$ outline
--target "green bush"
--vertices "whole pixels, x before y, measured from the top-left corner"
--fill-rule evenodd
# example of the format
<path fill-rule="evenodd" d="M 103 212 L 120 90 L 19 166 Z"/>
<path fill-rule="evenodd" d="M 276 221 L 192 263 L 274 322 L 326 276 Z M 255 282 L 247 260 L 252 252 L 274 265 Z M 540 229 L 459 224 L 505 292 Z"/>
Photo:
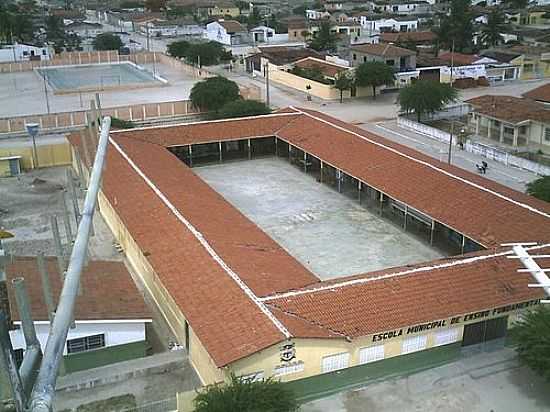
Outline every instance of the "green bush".
<path fill-rule="evenodd" d="M 271 109 L 262 102 L 253 100 L 238 100 L 226 103 L 215 115 L 215 118 L 221 119 L 222 118 L 234 118 L 250 116 L 261 115 L 265 115 L 271 113 Z"/>
<path fill-rule="evenodd" d="M 190 98 L 194 106 L 204 110 L 217 112 L 226 104 L 240 99 L 239 88 L 236 83 L 222 76 L 216 76 L 204 80 L 195 84 L 192 89 L 190 94 Z"/>
<path fill-rule="evenodd" d="M 270 379 L 258 381 L 247 380 L 238 378 L 233 374 L 229 383 L 225 384 L 219 384 L 208 386 L 198 393 L 194 401 L 194 412 L 293 412 L 298 410 L 298 405 L 294 393 L 285 387 L 281 382 Z"/>
<path fill-rule="evenodd" d="M 121 129 L 130 129 L 135 127 L 135 125 L 133 122 L 120 119 L 115 117 L 111 117 L 111 126 L 112 128 Z"/>

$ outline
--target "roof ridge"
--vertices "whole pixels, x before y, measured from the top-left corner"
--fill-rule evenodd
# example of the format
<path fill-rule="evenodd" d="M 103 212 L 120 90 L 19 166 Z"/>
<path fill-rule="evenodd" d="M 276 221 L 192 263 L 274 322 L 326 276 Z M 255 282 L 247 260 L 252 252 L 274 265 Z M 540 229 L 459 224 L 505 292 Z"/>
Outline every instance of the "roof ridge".
<path fill-rule="evenodd" d="M 493 195 L 503 200 L 530 211 L 546 218 L 550 219 L 550 214 L 537 208 L 513 199 L 505 195 L 474 182 L 466 178 L 457 175 L 443 169 L 427 161 L 419 159 L 409 154 L 404 153 L 397 149 L 380 142 L 375 141 L 370 138 L 359 133 L 307 112 L 299 109 L 293 106 L 288 106 L 293 109 L 294 109 L 303 114 L 320 122 L 325 123 L 335 128 L 358 137 L 376 146 L 380 147 L 398 155 L 427 167 L 475 188 Z"/>
<path fill-rule="evenodd" d="M 322 285 L 326 282 L 320 282 L 320 286 L 308 289 L 308 287 L 291 291 L 279 293 L 259 298 L 259 301 L 272 303 L 273 300 L 297 296 L 352 286 L 382 280 L 409 275 L 421 272 L 430 272 L 433 270 L 442 269 L 474 263 L 485 260 L 515 254 L 511 248 L 510 250 L 491 254 L 479 255 L 468 258 L 452 257 L 444 263 L 438 265 L 422 266 L 397 272 L 385 273 L 375 276 L 361 277 L 350 280 Z M 526 248 L 526 250 L 537 250 L 543 248 L 550 247 L 550 243 Z M 366 273 L 364 276 L 370 275 Z"/>
<path fill-rule="evenodd" d="M 204 237 L 179 211 L 161 191 L 155 185 L 111 136 L 108 140 L 119 153 L 128 163 L 133 170 L 138 174 L 175 216 L 192 234 L 216 263 L 221 267 L 245 294 L 272 323 L 278 329 L 281 334 L 287 338 L 291 338 L 292 336 L 285 326 L 271 313 L 267 307 L 244 281 L 240 278 L 238 274 L 233 271 L 217 253 Z"/>

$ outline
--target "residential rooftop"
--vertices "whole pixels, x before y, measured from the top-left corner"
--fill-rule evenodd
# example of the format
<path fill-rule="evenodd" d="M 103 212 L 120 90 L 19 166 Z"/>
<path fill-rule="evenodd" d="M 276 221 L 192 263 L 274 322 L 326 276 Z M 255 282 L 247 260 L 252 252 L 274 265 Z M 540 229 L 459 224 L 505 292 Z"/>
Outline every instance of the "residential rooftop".
<path fill-rule="evenodd" d="M 470 99 L 465 101 L 473 106 L 476 112 L 488 116 L 511 123 L 516 124 L 532 120 L 546 123 L 550 123 L 550 110 L 546 109 L 543 105 L 535 101 L 528 99 L 513 96 L 489 95 L 485 95 Z"/>
<path fill-rule="evenodd" d="M 79 321 L 96 320 L 136 320 L 151 319 L 151 314 L 123 262 L 115 261 L 96 261 L 90 260 L 81 275 L 81 282 L 83 293 L 77 297 L 75 308 L 75 320 Z M 42 281 L 35 257 L 29 257 L 15 256 L 13 262 L 7 264 L 8 295 L 11 311 L 11 320 L 20 321 L 11 280 L 17 277 L 23 277 L 30 301 L 33 321 L 48 321 L 48 313 L 43 294 Z M 54 302 L 58 301 L 62 286 L 56 257 L 46 257 L 45 261 L 51 286 Z"/>
<path fill-rule="evenodd" d="M 390 44 L 382 44 L 366 44 L 354 45 L 349 48 L 354 51 L 371 55 L 379 56 L 384 57 L 392 57 L 411 56 L 416 54 L 416 52 L 400 47 L 395 46 Z"/>

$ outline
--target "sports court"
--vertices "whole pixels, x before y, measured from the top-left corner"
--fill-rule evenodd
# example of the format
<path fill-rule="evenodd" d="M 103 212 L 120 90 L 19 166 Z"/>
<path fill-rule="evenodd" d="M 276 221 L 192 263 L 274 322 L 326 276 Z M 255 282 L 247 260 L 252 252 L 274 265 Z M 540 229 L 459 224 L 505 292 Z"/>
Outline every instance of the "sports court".
<path fill-rule="evenodd" d="M 65 93 L 94 90 L 101 90 L 121 88 L 146 87 L 161 86 L 166 83 L 162 81 L 151 72 L 139 66 L 128 62 L 123 63 L 109 64 L 79 65 L 80 66 L 62 66 L 36 69 L 39 75 L 46 78 L 48 83 L 56 93 Z"/>
<path fill-rule="evenodd" d="M 294 257 L 321 279 L 368 272 L 385 268 L 432 260 L 443 257 L 444 253 L 362 206 L 357 202 L 318 182 L 286 161 L 275 158 L 262 158 L 249 161 L 229 162 L 215 165 L 195 167 L 193 171 L 276 241 Z"/>

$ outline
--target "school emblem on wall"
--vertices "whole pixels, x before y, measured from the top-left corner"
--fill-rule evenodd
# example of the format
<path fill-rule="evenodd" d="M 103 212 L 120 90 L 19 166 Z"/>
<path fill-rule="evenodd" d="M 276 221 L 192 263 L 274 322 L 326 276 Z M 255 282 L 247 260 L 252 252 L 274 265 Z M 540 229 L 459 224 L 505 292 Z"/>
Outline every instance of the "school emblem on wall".
<path fill-rule="evenodd" d="M 289 362 L 294 359 L 296 358 L 296 353 L 295 344 L 293 343 L 287 343 L 282 346 L 280 350 L 280 360 L 283 362 Z"/>

